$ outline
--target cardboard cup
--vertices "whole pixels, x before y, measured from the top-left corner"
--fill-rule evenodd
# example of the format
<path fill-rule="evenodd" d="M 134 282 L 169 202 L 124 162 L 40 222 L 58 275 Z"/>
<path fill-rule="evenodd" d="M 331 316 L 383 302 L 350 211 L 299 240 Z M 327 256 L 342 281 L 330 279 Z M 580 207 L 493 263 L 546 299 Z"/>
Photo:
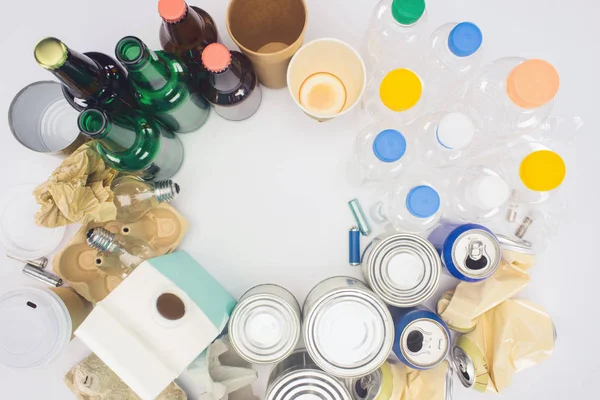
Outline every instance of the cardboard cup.
<path fill-rule="evenodd" d="M 70 288 L 50 288 L 50 290 L 56 294 L 62 301 L 65 305 L 71 318 L 72 328 L 72 333 L 75 332 L 92 310 L 92 305 L 80 296 L 73 290 Z"/>
<path fill-rule="evenodd" d="M 310 117 L 321 122 L 327 121 L 347 113 L 355 107 L 363 96 L 366 86 L 366 69 L 362 58 L 354 48 L 341 40 L 329 38 L 323 38 L 311 42 L 302 47 L 291 60 L 287 74 L 287 83 L 292 97 L 298 106 Z M 344 107 L 337 113 L 333 115 L 319 115 L 310 111 L 301 104 L 300 97 L 300 91 L 306 79 L 320 73 L 331 74 L 339 79 L 345 87 L 346 95 L 346 101 Z"/>
<path fill-rule="evenodd" d="M 286 86 L 286 72 L 291 58 L 301 46 L 306 29 L 308 12 L 304 0 L 231 0 L 227 9 L 226 23 L 228 31 L 232 39 L 244 54 L 251 60 L 258 75 L 260 83 L 269 88 L 278 89 Z"/>

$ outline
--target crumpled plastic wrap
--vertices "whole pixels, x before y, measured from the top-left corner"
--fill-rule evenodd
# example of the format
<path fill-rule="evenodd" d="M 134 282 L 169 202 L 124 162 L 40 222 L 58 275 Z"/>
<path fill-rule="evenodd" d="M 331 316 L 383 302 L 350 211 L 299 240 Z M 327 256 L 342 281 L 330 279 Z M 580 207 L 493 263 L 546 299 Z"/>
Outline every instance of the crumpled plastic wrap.
<path fill-rule="evenodd" d="M 199 400 L 259 400 L 253 393 L 251 385 L 257 378 L 257 372 L 251 368 L 251 365 L 239 357 L 231 347 L 227 335 L 215 341 L 201 356 L 199 356 L 191 365 L 176 381 L 188 394 L 190 399 Z M 202 392 L 195 388 L 198 384 L 202 385 Z"/>
<path fill-rule="evenodd" d="M 515 374 L 525 369 L 539 364 L 550 357 L 553 353 L 556 337 L 555 328 L 552 320 L 545 310 L 529 301 L 521 300 L 508 300 L 481 316 L 474 330 L 458 339 L 458 345 L 462 341 L 468 341 L 471 348 L 476 349 L 478 354 L 470 354 L 470 357 L 483 357 L 478 363 L 488 367 L 489 380 L 487 384 L 477 389 L 500 393 L 509 386 Z M 483 375 L 486 371 L 480 371 L 479 375 Z"/>
<path fill-rule="evenodd" d="M 465 333 L 473 330 L 478 320 L 482 314 L 514 296 L 526 287 L 530 280 L 529 270 L 535 263 L 535 255 L 504 250 L 501 264 L 495 274 L 486 280 L 474 283 L 462 282 L 453 290 L 446 292 L 439 301 L 437 307 L 437 312 L 452 330 Z"/>
<path fill-rule="evenodd" d="M 71 390 L 78 400 L 141 400 L 124 382 L 123 383 L 115 373 L 94 354 L 92 354 L 86 359 L 71 369 L 64 378 L 64 382 Z M 187 397 L 184 391 L 174 383 L 171 383 L 155 400 L 186 400 Z"/>
<path fill-rule="evenodd" d="M 446 375 L 448 371 L 448 363 L 444 362 L 437 367 L 430 370 L 420 371 L 412 369 L 403 364 L 392 364 L 393 384 L 394 389 L 390 399 L 397 400 L 445 400 L 446 394 Z"/>
<path fill-rule="evenodd" d="M 89 142 L 81 146 L 66 159 L 52 174 L 47 181 L 36 188 L 34 192 L 37 202 L 42 207 L 35 216 L 35 221 L 38 225 L 50 228 L 76 223 L 102 222 L 114 220 L 116 216 L 116 207 L 113 203 L 113 193 L 110 188 L 112 182 L 117 175 L 117 171 L 107 166 L 95 149 L 95 142 Z"/>

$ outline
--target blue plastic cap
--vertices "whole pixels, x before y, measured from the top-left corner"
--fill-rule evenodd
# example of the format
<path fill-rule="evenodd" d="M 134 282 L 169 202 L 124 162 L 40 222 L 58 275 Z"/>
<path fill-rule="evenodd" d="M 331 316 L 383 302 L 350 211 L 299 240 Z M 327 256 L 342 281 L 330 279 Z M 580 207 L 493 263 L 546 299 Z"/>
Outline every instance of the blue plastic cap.
<path fill-rule="evenodd" d="M 380 132 L 376 137 L 373 144 L 373 151 L 375 155 L 380 161 L 388 163 L 396 162 L 404 156 L 407 146 L 406 140 L 403 134 L 396 130 L 389 129 Z"/>
<path fill-rule="evenodd" d="M 431 187 L 423 185 L 422 186 L 418 186 L 411 189 L 406 198 L 406 205 L 410 213 L 414 216 L 420 218 L 427 218 L 432 216 L 437 213 L 440 207 L 440 198 L 438 192 Z"/>
<path fill-rule="evenodd" d="M 467 57 L 475 53 L 481 46 L 483 38 L 482 33 L 478 26 L 470 22 L 463 22 L 456 25 L 449 34 L 448 43 L 448 47 L 453 54 L 459 57 Z"/>

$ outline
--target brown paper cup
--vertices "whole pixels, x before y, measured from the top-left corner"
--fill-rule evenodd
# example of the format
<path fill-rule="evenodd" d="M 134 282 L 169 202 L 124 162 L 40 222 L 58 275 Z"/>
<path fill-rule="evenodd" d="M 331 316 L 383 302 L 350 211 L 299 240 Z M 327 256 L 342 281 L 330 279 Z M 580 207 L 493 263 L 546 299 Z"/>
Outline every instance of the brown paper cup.
<path fill-rule="evenodd" d="M 258 75 L 261 84 L 269 88 L 278 89 L 286 86 L 286 73 L 290 60 L 302 45 L 303 38 L 307 25 L 307 8 L 304 0 L 231 0 L 228 7 L 226 21 L 228 31 L 232 39 L 244 54 L 251 60 Z"/>
<path fill-rule="evenodd" d="M 63 302 L 67 308 L 72 322 L 72 333 L 75 332 L 80 325 L 90 313 L 92 310 L 92 305 L 87 301 L 81 297 L 73 290 L 69 288 L 51 288 L 50 290 L 54 292 Z"/>
<path fill-rule="evenodd" d="M 353 47 L 338 39 L 326 38 L 313 41 L 302 47 L 291 60 L 287 74 L 287 83 L 292 97 L 298 106 L 310 117 L 321 122 L 327 121 L 349 112 L 358 104 L 363 96 L 366 86 L 366 68 L 360 55 Z M 332 115 L 320 115 L 307 109 L 300 101 L 300 91 L 306 80 L 317 74 L 329 74 L 340 80 L 344 87 L 346 95 L 345 105 L 339 112 Z"/>

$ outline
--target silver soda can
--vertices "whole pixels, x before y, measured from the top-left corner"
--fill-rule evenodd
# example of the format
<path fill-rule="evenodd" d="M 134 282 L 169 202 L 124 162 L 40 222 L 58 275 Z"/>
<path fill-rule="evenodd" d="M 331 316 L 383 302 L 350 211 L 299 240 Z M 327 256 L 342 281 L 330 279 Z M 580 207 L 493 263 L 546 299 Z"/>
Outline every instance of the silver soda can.
<path fill-rule="evenodd" d="M 398 359 L 411 368 L 419 370 L 425 370 L 433 368 L 441 364 L 448 355 L 451 348 L 451 335 L 449 329 L 443 320 L 434 312 L 424 307 L 420 306 L 408 309 L 404 308 L 390 308 L 395 326 L 395 338 L 393 350 Z"/>
<path fill-rule="evenodd" d="M 378 237 L 369 244 L 362 257 L 362 271 L 364 277 L 374 292 L 378 295 L 389 305 L 406 308 L 416 306 L 430 299 L 435 293 L 438 288 L 442 272 L 442 267 L 439 255 L 433 245 L 425 239 L 417 235 L 408 233 L 384 235 Z"/>
<path fill-rule="evenodd" d="M 394 331 L 390 313 L 384 302 L 361 281 L 350 277 L 335 277 L 323 281 L 313 288 L 306 299 L 303 309 L 303 336 L 308 353 L 318 366 L 326 372 L 341 378 L 361 377 L 376 371 L 386 360 L 392 348 Z"/>
<path fill-rule="evenodd" d="M 298 400 L 302 399 L 319 400 L 351 400 L 352 398 L 344 384 L 339 380 L 322 371 L 311 358 L 306 350 L 300 350 L 293 353 L 287 358 L 275 366 L 268 379 L 267 390 L 265 400 Z"/>
<path fill-rule="evenodd" d="M 349 390 L 354 400 L 390 400 L 393 392 L 393 376 L 390 364 L 386 361 L 378 370 L 366 376 L 358 378 L 347 379 Z"/>
<path fill-rule="evenodd" d="M 251 363 L 258 364 L 276 363 L 288 357 L 294 350 L 300 338 L 301 330 L 301 312 L 299 304 L 295 297 L 287 290 L 282 287 L 271 284 L 257 286 L 247 291 L 240 299 L 229 320 L 229 333 L 231 345 L 242 358 Z"/>
<path fill-rule="evenodd" d="M 487 228 L 481 225 L 473 224 L 454 225 L 442 224 L 431 233 L 429 239 L 440 253 L 442 261 L 448 272 L 457 279 L 468 282 L 478 282 L 486 279 L 495 273 L 501 261 L 501 253 L 500 244 L 496 236 Z"/>

